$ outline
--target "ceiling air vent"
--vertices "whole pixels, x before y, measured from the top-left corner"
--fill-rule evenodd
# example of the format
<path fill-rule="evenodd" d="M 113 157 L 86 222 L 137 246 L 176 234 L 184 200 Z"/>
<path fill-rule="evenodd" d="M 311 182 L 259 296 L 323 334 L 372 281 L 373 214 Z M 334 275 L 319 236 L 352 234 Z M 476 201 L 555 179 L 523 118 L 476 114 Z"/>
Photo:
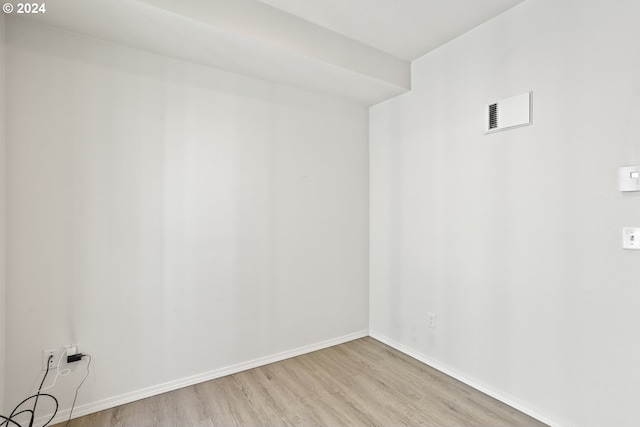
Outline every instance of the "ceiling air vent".
<path fill-rule="evenodd" d="M 532 124 L 532 91 L 524 94 L 513 96 L 488 105 L 486 109 L 485 123 L 486 123 L 485 133 L 491 133 L 504 130 L 511 129 L 523 126 L 527 126 Z"/>

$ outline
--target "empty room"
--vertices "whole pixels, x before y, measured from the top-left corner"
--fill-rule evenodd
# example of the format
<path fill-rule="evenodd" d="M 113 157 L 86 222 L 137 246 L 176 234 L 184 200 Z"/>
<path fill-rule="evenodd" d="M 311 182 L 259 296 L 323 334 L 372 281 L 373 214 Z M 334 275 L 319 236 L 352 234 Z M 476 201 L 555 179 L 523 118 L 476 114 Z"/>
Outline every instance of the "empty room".
<path fill-rule="evenodd" d="M 640 422 L 640 100 L 640 0 L 42 0 L 30 3 L 5 0 L 0 18 L 0 427 L 302 426 L 563 427 L 639 426 Z"/>

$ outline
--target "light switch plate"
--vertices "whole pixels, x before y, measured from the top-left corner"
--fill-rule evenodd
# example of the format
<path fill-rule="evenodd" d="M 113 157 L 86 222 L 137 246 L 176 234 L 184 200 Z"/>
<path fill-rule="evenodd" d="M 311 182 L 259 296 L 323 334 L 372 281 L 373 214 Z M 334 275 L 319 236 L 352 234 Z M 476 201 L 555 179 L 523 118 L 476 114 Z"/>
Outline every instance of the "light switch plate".
<path fill-rule="evenodd" d="M 623 249 L 640 250 L 640 228 L 625 227 L 623 230 Z"/>
<path fill-rule="evenodd" d="M 636 191 L 640 191 L 640 165 L 636 166 L 627 166 L 619 168 L 619 190 L 623 192 Z"/>

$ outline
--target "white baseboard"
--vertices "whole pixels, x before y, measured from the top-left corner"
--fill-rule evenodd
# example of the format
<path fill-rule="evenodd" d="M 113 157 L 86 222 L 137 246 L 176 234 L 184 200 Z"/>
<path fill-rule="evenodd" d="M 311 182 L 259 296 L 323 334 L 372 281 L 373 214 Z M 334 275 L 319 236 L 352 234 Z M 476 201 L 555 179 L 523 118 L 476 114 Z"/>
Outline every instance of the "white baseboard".
<path fill-rule="evenodd" d="M 385 336 L 374 331 L 370 330 L 369 335 L 373 338 L 407 355 L 412 357 L 453 378 L 520 411 L 546 424 L 551 427 L 575 427 L 570 424 L 557 421 L 524 403 L 519 400 L 480 382 L 416 351 Z"/>
<path fill-rule="evenodd" d="M 436 369 L 441 372 L 458 380 L 552 427 L 574 427 L 570 424 L 559 422 L 522 402 L 500 391 L 495 390 L 488 386 L 385 336 L 374 331 L 362 331 L 329 340 L 241 363 L 173 381 L 76 407 L 73 413 L 73 418 L 77 418 L 139 400 L 211 380 L 247 370 L 330 347 L 368 336 L 373 338 Z M 56 415 L 50 425 L 66 421 L 69 416 L 69 410 L 63 410 Z M 47 421 L 48 417 L 42 417 L 36 421 L 36 425 L 41 426 Z"/>
<path fill-rule="evenodd" d="M 368 336 L 369 332 L 365 330 L 306 346 L 230 366 L 158 385 L 80 406 L 73 409 L 73 418 L 76 418 L 164 393 L 204 382 L 254 368 L 330 347 Z M 66 421 L 68 419 L 70 410 L 64 410 L 57 413 L 50 425 Z M 37 419 L 36 426 L 42 426 L 51 415 Z"/>

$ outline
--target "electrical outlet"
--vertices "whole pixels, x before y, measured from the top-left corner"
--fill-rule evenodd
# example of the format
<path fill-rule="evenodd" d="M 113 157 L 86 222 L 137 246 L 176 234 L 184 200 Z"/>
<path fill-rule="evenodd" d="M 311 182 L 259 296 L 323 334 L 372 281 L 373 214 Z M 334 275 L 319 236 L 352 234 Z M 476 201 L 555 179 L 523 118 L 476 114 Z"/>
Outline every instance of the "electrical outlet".
<path fill-rule="evenodd" d="M 82 356 L 78 356 L 80 352 L 79 350 L 80 346 L 79 344 L 71 344 L 73 345 L 66 346 L 64 351 L 66 355 L 65 359 L 67 364 L 79 361 L 81 360 Z"/>
<path fill-rule="evenodd" d="M 434 313 L 428 313 L 427 316 L 427 323 L 428 327 L 435 329 L 436 327 L 436 314 Z"/>
<path fill-rule="evenodd" d="M 54 349 L 53 349 L 43 351 L 42 370 L 44 371 L 53 369 L 56 367 L 57 359 L 60 355 L 58 350 Z"/>

